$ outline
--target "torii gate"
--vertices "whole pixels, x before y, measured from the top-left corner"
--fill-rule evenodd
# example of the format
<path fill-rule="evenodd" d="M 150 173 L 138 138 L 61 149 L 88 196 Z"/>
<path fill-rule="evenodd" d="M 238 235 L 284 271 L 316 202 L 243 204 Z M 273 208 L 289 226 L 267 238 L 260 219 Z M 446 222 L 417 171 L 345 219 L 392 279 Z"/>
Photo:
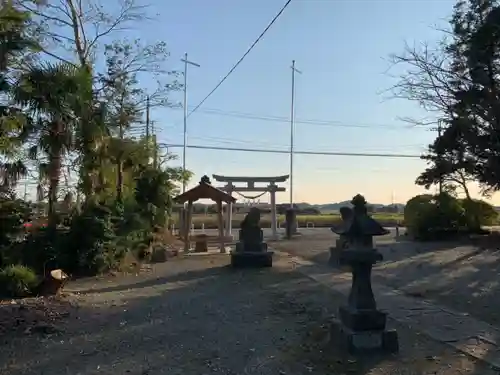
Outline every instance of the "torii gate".
<path fill-rule="evenodd" d="M 283 187 L 276 186 L 276 183 L 282 183 L 288 181 L 289 175 L 270 177 L 231 177 L 212 174 L 215 181 L 226 183 L 226 186 L 219 188 L 230 194 L 233 192 L 261 192 L 264 194 L 268 192 L 270 193 L 271 209 L 271 226 L 273 238 L 277 239 L 277 226 L 276 203 L 276 192 L 283 192 L 287 190 Z M 228 204 L 226 218 L 226 236 L 230 236 L 232 231 L 232 204 Z M 239 187 L 234 185 L 233 183 L 245 183 L 247 186 Z M 268 183 L 268 186 L 255 186 L 256 183 Z"/>

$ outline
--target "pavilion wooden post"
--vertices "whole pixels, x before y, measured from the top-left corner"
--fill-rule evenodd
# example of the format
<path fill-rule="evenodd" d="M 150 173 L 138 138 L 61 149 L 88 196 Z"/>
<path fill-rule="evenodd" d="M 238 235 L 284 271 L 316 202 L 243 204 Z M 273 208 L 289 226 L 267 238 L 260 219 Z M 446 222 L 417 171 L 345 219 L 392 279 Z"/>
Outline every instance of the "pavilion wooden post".
<path fill-rule="evenodd" d="M 183 204 L 188 203 L 184 217 L 185 221 L 180 229 L 183 234 L 184 246 L 184 251 L 187 252 L 190 250 L 190 229 L 192 224 L 193 203 L 200 199 L 210 199 L 216 203 L 218 210 L 218 222 L 220 250 L 221 253 L 225 253 L 224 219 L 222 205 L 223 202 L 230 204 L 235 202 L 237 200 L 229 194 L 221 190 L 216 188 L 211 185 L 207 176 L 204 176 L 197 186 L 183 193 L 175 198 L 176 203 Z"/>
<path fill-rule="evenodd" d="M 221 253 L 225 253 L 224 232 L 224 227 L 223 210 L 222 201 L 218 200 L 220 201 L 217 201 L 218 221 L 219 236 L 220 242 L 220 251 Z"/>
<path fill-rule="evenodd" d="M 188 252 L 190 248 L 190 231 L 192 219 L 193 201 L 189 200 L 186 214 L 185 227 L 185 233 L 184 252 Z"/>

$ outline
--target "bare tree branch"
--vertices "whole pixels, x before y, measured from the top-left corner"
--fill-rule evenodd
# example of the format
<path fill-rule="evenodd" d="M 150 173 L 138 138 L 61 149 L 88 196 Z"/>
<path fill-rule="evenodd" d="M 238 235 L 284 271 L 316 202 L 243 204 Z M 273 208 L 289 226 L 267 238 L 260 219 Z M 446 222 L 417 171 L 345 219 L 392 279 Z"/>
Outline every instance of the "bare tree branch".
<path fill-rule="evenodd" d="M 90 67 L 92 63 L 92 56 L 103 40 L 114 32 L 131 28 L 133 23 L 149 18 L 147 14 L 148 6 L 136 3 L 139 0 L 115 0 L 106 2 L 106 7 L 97 0 L 61 0 L 57 3 L 53 2 L 42 2 L 35 0 L 17 0 L 20 7 L 35 14 L 33 26 L 42 42 L 43 47 L 42 51 L 49 56 L 58 60 L 75 65 L 84 65 Z M 69 53 L 76 53 L 79 63 L 71 62 L 69 58 L 56 51 L 62 45 Z"/>

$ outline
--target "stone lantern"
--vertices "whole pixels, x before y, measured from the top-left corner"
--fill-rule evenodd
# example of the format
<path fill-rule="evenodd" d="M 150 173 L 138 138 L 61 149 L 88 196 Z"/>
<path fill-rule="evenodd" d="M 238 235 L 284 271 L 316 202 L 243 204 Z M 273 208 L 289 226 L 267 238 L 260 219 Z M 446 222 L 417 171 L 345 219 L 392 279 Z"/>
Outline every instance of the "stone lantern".
<path fill-rule="evenodd" d="M 386 330 L 386 323 L 387 313 L 378 310 L 372 289 L 371 280 L 372 265 L 384 258 L 373 246 L 373 236 L 380 236 L 390 233 L 367 214 L 366 201 L 364 197 L 358 194 L 352 200 L 353 210 L 352 215 L 343 222 L 341 226 L 331 229 L 336 233 L 342 236 L 346 242 L 345 248 L 339 253 L 339 263 L 350 267 L 352 275 L 352 284 L 347 305 L 339 308 L 340 321 L 332 327 L 332 335 L 339 339 L 342 347 L 351 353 L 379 350 L 390 352 L 397 352 L 399 348 L 397 332 L 393 330 Z"/>

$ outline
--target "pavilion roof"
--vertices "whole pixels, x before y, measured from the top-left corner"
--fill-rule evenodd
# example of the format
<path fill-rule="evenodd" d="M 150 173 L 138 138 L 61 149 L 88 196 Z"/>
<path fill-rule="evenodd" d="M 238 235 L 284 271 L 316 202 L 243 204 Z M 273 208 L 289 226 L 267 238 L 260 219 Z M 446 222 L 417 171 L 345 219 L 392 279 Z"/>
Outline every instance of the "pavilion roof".
<path fill-rule="evenodd" d="M 210 199 L 215 202 L 235 203 L 236 199 L 231 195 L 213 186 L 209 183 L 201 181 L 198 185 L 174 198 L 175 203 L 184 203 L 189 201 L 194 202 L 201 199 Z"/>

